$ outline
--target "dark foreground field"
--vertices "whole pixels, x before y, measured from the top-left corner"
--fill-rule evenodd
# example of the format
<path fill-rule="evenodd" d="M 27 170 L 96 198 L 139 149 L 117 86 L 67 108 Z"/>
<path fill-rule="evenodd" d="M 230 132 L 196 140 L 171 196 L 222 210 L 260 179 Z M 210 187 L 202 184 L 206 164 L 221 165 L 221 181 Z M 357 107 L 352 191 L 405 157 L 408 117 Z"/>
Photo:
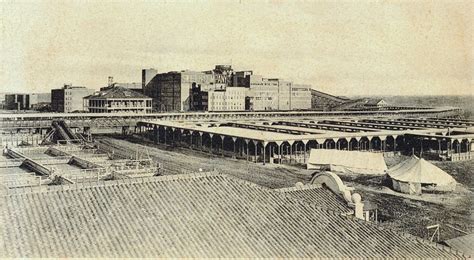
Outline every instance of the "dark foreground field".
<path fill-rule="evenodd" d="M 472 213 L 474 184 L 473 186 L 471 175 L 474 170 L 474 160 L 463 162 L 442 162 L 436 164 L 451 174 L 460 184 L 456 191 L 448 194 L 425 194 L 421 196 L 407 195 L 397 193 L 382 185 L 384 177 L 341 176 L 346 185 L 355 187 L 356 191 L 362 195 L 363 200 L 367 200 L 378 205 L 379 215 L 382 225 L 410 233 L 417 236 L 425 238 L 429 237 L 425 226 L 440 224 L 440 241 L 464 234 L 452 228 L 452 227 L 465 231 L 472 232 L 474 218 Z M 308 183 L 313 172 L 302 168 L 276 165 L 261 165 L 233 159 L 210 155 L 200 152 L 187 149 L 166 147 L 132 137 L 123 140 L 109 136 L 98 136 L 97 140 L 101 148 L 129 157 L 135 155 L 137 151 L 143 154 L 147 154 L 154 160 L 163 164 L 164 174 L 180 174 L 200 169 L 207 170 L 215 169 L 221 172 L 270 188 L 277 188 L 294 186 L 296 182 Z M 387 163 L 390 165 L 403 158 L 397 158 Z"/>

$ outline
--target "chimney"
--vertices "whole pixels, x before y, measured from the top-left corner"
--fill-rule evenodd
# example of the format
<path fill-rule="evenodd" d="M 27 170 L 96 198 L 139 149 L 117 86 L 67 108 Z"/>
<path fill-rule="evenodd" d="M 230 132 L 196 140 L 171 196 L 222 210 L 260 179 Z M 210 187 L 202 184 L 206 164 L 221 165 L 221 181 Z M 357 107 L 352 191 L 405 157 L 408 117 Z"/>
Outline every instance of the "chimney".
<path fill-rule="evenodd" d="M 364 205 L 361 201 L 361 197 L 358 193 L 354 193 L 351 197 L 352 202 L 349 203 L 349 207 L 350 206 L 354 208 L 354 213 L 355 217 L 361 219 L 365 220 L 364 215 L 364 210 L 363 212 Z"/>

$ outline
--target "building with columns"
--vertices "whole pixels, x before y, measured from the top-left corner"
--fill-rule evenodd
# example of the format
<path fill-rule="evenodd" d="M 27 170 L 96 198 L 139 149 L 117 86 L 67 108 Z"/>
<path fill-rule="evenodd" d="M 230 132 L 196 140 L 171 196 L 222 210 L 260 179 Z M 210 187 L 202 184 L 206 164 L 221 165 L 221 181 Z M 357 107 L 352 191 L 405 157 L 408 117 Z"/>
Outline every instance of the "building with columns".
<path fill-rule="evenodd" d="M 474 128 L 450 130 L 441 128 L 430 128 L 431 124 L 426 124 L 413 122 L 405 124 L 396 125 L 393 121 L 378 124 L 366 123 L 372 119 L 364 119 L 363 122 L 324 120 L 318 122 L 284 121 L 262 122 L 215 122 L 201 123 L 168 121 L 152 122 L 143 121 L 137 124 L 143 134 L 156 142 L 183 146 L 213 154 L 262 163 L 291 164 L 306 164 L 311 149 L 331 149 L 353 151 L 382 153 L 387 156 L 395 154 L 415 155 L 426 158 L 431 157 L 435 160 L 446 160 L 455 161 L 472 159 L 474 135 L 470 133 Z M 348 125 L 341 124 L 341 122 L 348 122 Z M 416 130 L 411 129 L 416 126 Z"/>
<path fill-rule="evenodd" d="M 85 97 L 84 101 L 88 111 L 92 113 L 133 113 L 137 114 L 142 113 L 150 113 L 152 109 L 152 99 L 140 93 L 126 88 L 120 87 L 112 87 L 89 96 Z"/>

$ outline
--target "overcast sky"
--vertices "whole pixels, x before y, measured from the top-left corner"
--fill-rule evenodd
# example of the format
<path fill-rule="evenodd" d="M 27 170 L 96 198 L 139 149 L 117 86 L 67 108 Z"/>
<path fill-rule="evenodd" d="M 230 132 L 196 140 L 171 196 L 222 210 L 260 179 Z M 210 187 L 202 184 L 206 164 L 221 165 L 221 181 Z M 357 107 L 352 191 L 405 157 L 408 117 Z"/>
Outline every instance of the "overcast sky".
<path fill-rule="evenodd" d="M 339 95 L 423 95 L 472 94 L 474 87 L 473 42 L 473 28 L 474 4 L 470 1 L 379 1 L 321 2 L 249 1 L 243 0 L 222 2 L 213 1 L 189 2 L 108 2 L 93 1 L 89 3 L 69 2 L 56 3 L 35 1 L 35 3 L 1 2 L 1 53 L 0 87 L 5 91 L 46 92 L 65 83 L 97 88 L 107 85 L 107 76 L 113 76 L 116 82 L 141 82 L 141 68 L 154 67 L 160 72 L 185 69 L 208 70 L 215 64 L 232 64 L 235 69 L 253 70 L 258 75 L 290 79 L 295 82 L 312 84 L 313 88 Z"/>

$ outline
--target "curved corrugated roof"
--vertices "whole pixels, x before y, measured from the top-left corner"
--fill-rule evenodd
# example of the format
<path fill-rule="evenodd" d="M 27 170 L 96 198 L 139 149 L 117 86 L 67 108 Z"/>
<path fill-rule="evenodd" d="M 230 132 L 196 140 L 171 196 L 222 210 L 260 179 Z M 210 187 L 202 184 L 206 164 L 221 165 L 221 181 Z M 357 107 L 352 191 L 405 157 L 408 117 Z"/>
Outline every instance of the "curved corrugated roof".
<path fill-rule="evenodd" d="M 391 168 L 387 171 L 388 175 L 393 179 L 404 182 L 420 183 L 425 184 L 450 185 L 456 182 L 453 177 L 441 169 L 430 163 L 426 161 L 415 156 L 412 156 L 411 158 L 400 163 Z"/>
<path fill-rule="evenodd" d="M 99 186 L 83 187 L 52 187 L 56 190 L 0 197 L 4 206 L 0 216 L 7 225 L 0 232 L 0 257 L 217 257 L 267 257 L 366 258 L 464 258 L 459 253 L 449 251 L 446 247 L 388 229 L 382 229 L 378 225 L 343 216 L 339 213 L 322 209 L 295 199 L 288 195 L 231 177 L 216 175 L 203 174 L 191 176 L 182 175 L 157 177 L 139 180 L 130 179 Z"/>

